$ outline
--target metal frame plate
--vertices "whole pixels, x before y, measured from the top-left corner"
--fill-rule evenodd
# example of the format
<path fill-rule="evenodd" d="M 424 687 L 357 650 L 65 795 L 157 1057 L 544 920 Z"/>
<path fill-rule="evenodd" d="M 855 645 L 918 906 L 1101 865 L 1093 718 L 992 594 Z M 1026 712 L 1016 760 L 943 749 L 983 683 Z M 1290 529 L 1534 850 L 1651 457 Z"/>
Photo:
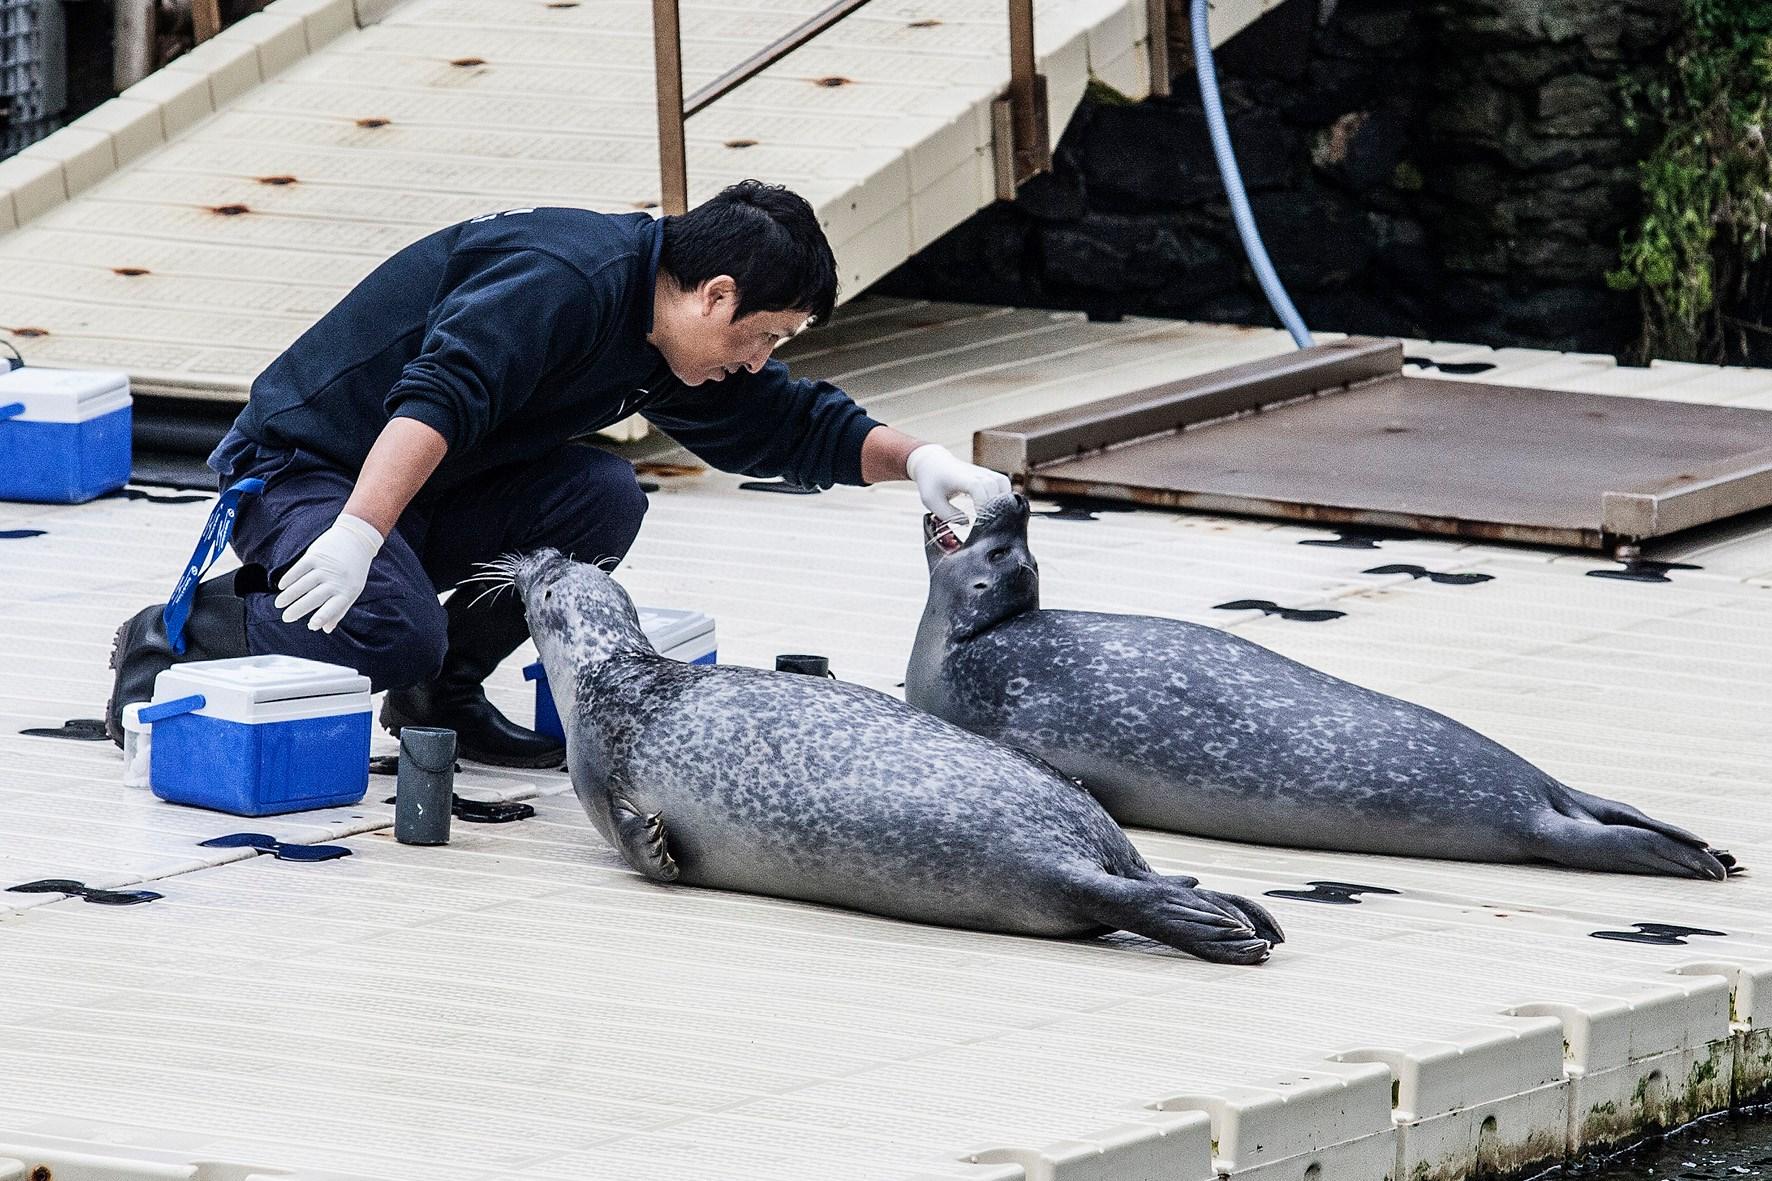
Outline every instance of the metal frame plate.
<path fill-rule="evenodd" d="M 1658 537 L 1772 504 L 1772 412 L 1404 376 L 1400 341 L 1351 338 L 978 432 L 974 446 L 976 462 L 1008 472 L 1033 493 L 1066 494 L 1295 520 L 1379 525 L 1488 539 L 1602 549 Z"/>

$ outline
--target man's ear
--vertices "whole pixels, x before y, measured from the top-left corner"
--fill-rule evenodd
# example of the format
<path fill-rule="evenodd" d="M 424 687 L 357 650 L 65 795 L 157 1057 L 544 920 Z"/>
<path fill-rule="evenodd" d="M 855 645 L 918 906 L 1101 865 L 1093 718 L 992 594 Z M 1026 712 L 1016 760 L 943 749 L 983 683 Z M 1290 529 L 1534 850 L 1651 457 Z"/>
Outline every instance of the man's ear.
<path fill-rule="evenodd" d="M 737 306 L 738 293 L 736 281 L 729 275 L 721 274 L 706 280 L 699 288 L 701 314 L 705 316 L 717 316 L 723 307 L 726 309 L 726 320 L 730 320 Z"/>

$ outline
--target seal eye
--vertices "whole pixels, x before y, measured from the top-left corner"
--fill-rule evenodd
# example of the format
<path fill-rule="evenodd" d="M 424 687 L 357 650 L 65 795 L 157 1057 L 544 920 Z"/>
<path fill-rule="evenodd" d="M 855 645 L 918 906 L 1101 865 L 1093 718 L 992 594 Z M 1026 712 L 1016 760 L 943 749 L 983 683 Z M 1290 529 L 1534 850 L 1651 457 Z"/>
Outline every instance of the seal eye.
<path fill-rule="evenodd" d="M 988 589 L 990 584 L 987 581 L 981 580 L 972 584 L 972 588 L 976 591 L 983 591 Z"/>
<path fill-rule="evenodd" d="M 991 561 L 996 562 L 1004 561 L 1009 555 L 1009 551 L 1007 547 L 997 547 L 989 552 L 988 556 Z"/>

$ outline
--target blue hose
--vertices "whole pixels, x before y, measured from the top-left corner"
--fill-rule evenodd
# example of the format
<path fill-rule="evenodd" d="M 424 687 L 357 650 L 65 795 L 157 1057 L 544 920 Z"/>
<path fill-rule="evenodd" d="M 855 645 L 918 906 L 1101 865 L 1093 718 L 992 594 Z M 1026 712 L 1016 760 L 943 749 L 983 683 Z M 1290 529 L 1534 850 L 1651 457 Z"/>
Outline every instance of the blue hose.
<path fill-rule="evenodd" d="M 1205 115 L 1220 175 L 1245 253 L 1269 303 L 1299 348 L 1309 348 L 1315 343 L 1272 266 L 1256 225 L 1228 132 L 1212 52 L 1208 22 L 1209 0 L 1191 0 L 1190 21 L 1196 72 Z"/>

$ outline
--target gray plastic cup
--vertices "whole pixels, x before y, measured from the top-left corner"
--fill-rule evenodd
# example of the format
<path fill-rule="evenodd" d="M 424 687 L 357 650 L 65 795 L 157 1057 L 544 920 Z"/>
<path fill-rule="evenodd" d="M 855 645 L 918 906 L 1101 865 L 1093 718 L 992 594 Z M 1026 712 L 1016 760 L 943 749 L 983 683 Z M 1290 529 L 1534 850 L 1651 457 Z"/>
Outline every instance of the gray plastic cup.
<path fill-rule="evenodd" d="M 828 658 L 822 656 L 806 654 L 780 654 L 775 659 L 775 671 L 795 673 L 820 677 L 834 677 L 830 671 Z"/>
<path fill-rule="evenodd" d="M 455 730 L 445 728 L 406 726 L 401 728 L 395 812 L 395 839 L 402 844 L 429 846 L 448 844 L 453 801 L 453 780 L 457 741 Z"/>

